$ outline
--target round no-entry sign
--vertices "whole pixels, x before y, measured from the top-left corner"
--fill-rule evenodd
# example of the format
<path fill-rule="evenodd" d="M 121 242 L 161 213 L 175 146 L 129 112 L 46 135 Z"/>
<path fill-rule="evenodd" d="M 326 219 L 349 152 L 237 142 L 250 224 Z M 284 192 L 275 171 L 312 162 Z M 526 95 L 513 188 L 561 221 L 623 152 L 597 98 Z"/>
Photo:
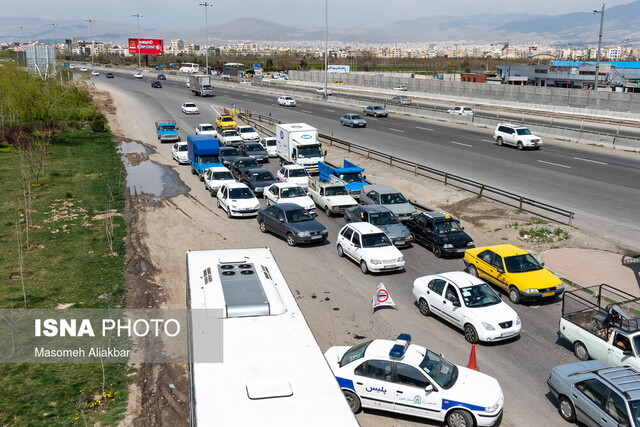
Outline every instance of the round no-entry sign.
<path fill-rule="evenodd" d="M 389 297 L 389 296 L 386 290 L 384 289 L 379 289 L 376 296 L 378 302 L 381 303 L 383 303 L 387 301 Z"/>

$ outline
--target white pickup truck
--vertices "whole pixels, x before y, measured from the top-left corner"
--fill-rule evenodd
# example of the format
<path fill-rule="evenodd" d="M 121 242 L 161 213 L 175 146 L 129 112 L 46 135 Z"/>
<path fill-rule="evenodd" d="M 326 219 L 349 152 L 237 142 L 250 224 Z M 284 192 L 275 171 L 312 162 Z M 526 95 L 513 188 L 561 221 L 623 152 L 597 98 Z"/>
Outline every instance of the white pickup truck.
<path fill-rule="evenodd" d="M 318 207 L 324 210 L 328 217 L 334 214 L 343 214 L 347 208 L 358 205 L 358 203 L 348 192 L 345 186 L 341 184 L 331 183 L 325 182 L 309 177 L 307 191 L 310 196 Z"/>
<path fill-rule="evenodd" d="M 628 365 L 640 370 L 640 312 L 638 304 L 639 298 L 605 284 L 595 287 L 580 289 L 564 293 L 562 315 L 559 326 L 558 336 L 570 342 L 577 358 L 584 361 L 590 359 L 599 360 L 611 366 L 621 366 Z"/>

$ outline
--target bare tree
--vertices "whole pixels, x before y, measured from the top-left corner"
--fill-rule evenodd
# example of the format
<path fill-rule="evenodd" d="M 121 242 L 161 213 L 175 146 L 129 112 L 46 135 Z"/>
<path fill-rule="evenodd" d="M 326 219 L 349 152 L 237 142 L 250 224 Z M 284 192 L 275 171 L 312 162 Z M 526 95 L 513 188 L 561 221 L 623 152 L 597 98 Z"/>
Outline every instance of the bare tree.
<path fill-rule="evenodd" d="M 24 280 L 24 254 L 23 250 L 22 229 L 20 222 L 20 213 L 19 208 L 16 212 L 16 227 L 17 239 L 18 253 L 19 267 L 19 271 L 22 287 L 23 296 L 24 302 L 24 307 L 26 310 L 27 306 L 26 292 Z"/>

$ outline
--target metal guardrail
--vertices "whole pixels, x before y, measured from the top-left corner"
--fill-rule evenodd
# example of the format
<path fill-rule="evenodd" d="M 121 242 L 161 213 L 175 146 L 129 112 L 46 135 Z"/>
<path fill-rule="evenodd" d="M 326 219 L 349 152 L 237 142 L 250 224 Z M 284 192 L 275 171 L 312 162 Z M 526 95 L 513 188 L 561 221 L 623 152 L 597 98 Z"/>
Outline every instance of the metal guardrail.
<path fill-rule="evenodd" d="M 569 226 L 574 218 L 574 212 L 507 191 L 500 188 L 488 185 L 463 177 L 386 154 L 376 150 L 336 138 L 330 135 L 319 134 L 319 138 L 329 141 L 329 146 L 335 146 L 357 154 L 361 154 L 368 158 L 411 172 L 415 175 L 437 180 L 445 185 L 452 185 L 463 190 L 472 192 L 479 197 L 486 197 L 490 199 L 503 202 L 507 201 L 516 203 L 506 203 L 517 206 L 521 210 L 537 209 L 567 218 Z M 257 122 L 265 122 L 272 125 L 283 122 L 269 116 L 255 115 L 251 119 L 241 116 L 242 119 L 261 129 L 267 129 L 270 134 L 276 134 L 271 130 L 266 128 Z M 432 209 L 414 202 L 415 206 L 427 211 Z"/>

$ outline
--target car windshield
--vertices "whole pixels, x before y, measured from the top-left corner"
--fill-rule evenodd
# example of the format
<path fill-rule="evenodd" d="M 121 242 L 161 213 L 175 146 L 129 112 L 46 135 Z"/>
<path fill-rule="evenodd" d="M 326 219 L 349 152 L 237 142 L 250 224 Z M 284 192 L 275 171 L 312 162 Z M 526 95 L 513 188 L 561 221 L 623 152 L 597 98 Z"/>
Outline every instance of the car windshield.
<path fill-rule="evenodd" d="M 229 198 L 234 199 L 249 199 L 254 198 L 254 196 L 250 189 L 246 188 L 231 188 L 229 191 Z"/>
<path fill-rule="evenodd" d="M 211 178 L 213 180 L 233 180 L 233 177 L 230 172 L 226 171 L 223 171 L 219 172 L 213 172 Z"/>
<path fill-rule="evenodd" d="M 517 273 L 533 271 L 543 269 L 542 265 L 530 254 L 527 254 L 508 257 L 504 258 L 506 268 L 508 272 L 513 273 Z"/>
<path fill-rule="evenodd" d="M 483 307 L 498 304 L 502 301 L 497 294 L 490 286 L 485 283 L 481 283 L 483 284 L 462 288 L 460 290 L 465 306 L 474 308 L 475 307 Z"/>
<path fill-rule="evenodd" d="M 380 106 L 372 106 L 371 109 L 374 110 L 381 110 L 384 109 Z"/>
<path fill-rule="evenodd" d="M 335 196 L 348 195 L 348 193 L 345 187 L 341 186 L 337 186 L 333 187 L 326 187 L 325 194 L 326 192 L 326 196 Z"/>
<path fill-rule="evenodd" d="M 283 198 L 290 198 L 306 196 L 306 192 L 300 187 L 289 187 L 287 188 L 282 188 L 281 191 L 280 197 Z"/>
<path fill-rule="evenodd" d="M 525 128 L 520 128 L 522 129 L 516 129 L 517 134 L 520 135 L 531 135 L 531 134 L 530 130 Z"/>
<path fill-rule="evenodd" d="M 292 100 L 292 98 L 288 96 L 287 96 L 282 99 L 286 100 Z"/>
<path fill-rule="evenodd" d="M 289 177 L 295 178 L 296 177 L 306 177 L 309 175 L 306 169 L 290 169 L 289 172 Z"/>
<path fill-rule="evenodd" d="M 192 108 L 196 107 L 196 105 L 192 103 L 186 103 L 185 106 L 187 108 Z"/>
<path fill-rule="evenodd" d="M 370 234 L 362 234 L 362 248 L 372 248 L 381 247 L 392 246 L 392 244 L 388 237 L 383 233 L 374 233 Z"/>
<path fill-rule="evenodd" d="M 428 350 L 427 353 L 420 365 L 420 368 L 424 371 L 438 384 L 445 389 L 451 388 L 456 382 L 458 374 L 458 370 L 456 366 L 442 357 Z"/>
<path fill-rule="evenodd" d="M 386 194 L 381 194 L 380 197 L 380 203 L 384 205 L 385 204 L 396 204 L 407 203 L 407 201 L 401 193 L 390 193 Z"/>
<path fill-rule="evenodd" d="M 339 363 L 340 367 L 357 360 L 361 359 L 364 355 L 367 348 L 371 343 L 373 341 L 369 341 L 359 345 L 354 346 L 347 350 L 341 359 Z"/>
<path fill-rule="evenodd" d="M 265 144 L 267 145 L 265 146 L 276 146 L 276 140 L 274 139 L 270 139 L 266 140 Z"/>
<path fill-rule="evenodd" d="M 175 129 L 175 125 L 162 125 L 161 127 L 161 131 L 174 131 Z"/>
<path fill-rule="evenodd" d="M 447 221 L 437 222 L 434 226 L 434 230 L 436 234 L 448 234 L 460 232 L 462 231 L 460 226 L 458 222 L 454 220 L 449 220 Z"/>
<path fill-rule="evenodd" d="M 182 152 L 184 151 L 188 151 L 188 145 L 186 144 L 182 144 L 184 145 L 178 145 L 178 151 Z"/>
<path fill-rule="evenodd" d="M 229 156 L 238 155 L 240 154 L 236 148 L 234 147 L 220 147 L 220 155 Z"/>
<path fill-rule="evenodd" d="M 292 210 L 285 212 L 288 223 L 302 222 L 306 221 L 313 220 L 312 216 L 303 208 Z"/>
<path fill-rule="evenodd" d="M 395 215 L 391 212 L 380 212 L 378 213 L 372 213 L 369 215 L 371 224 L 376 226 L 381 225 L 387 225 L 396 224 L 400 222 Z"/>
<path fill-rule="evenodd" d="M 352 120 L 359 120 L 363 119 L 358 115 L 355 115 L 356 114 L 346 117 Z"/>
<path fill-rule="evenodd" d="M 314 145 L 312 146 L 308 146 L 298 147 L 298 158 L 303 158 L 322 157 L 322 153 L 321 148 L 319 145 Z"/>
<path fill-rule="evenodd" d="M 225 116 L 221 117 L 221 121 L 226 122 L 230 122 L 234 121 L 232 117 L 227 117 L 229 116 L 225 117 L 223 117 Z"/>
<path fill-rule="evenodd" d="M 354 172 L 350 173 L 341 173 L 338 177 L 348 183 L 353 182 L 357 182 L 362 181 L 362 174 L 359 172 Z"/>
<path fill-rule="evenodd" d="M 272 175 L 269 171 L 262 171 L 258 172 L 255 172 L 251 173 L 251 179 L 254 181 L 261 181 L 272 180 L 274 179 Z"/>
<path fill-rule="evenodd" d="M 259 166 L 256 160 L 251 158 L 252 159 L 248 159 L 237 162 L 237 167 L 240 168 L 248 168 L 257 167 Z"/>
<path fill-rule="evenodd" d="M 211 155 L 209 156 L 200 156 L 199 159 L 199 163 L 220 163 L 218 156 Z"/>
<path fill-rule="evenodd" d="M 216 129 L 211 125 L 204 125 L 206 126 L 201 126 L 201 131 L 213 131 Z"/>
<path fill-rule="evenodd" d="M 245 147 L 245 151 L 250 152 L 260 151 L 264 151 L 263 147 L 259 144 L 252 144 L 250 145 L 246 145 Z"/>
<path fill-rule="evenodd" d="M 223 136 L 225 137 L 238 136 L 238 132 L 237 134 L 236 130 L 228 130 L 223 132 Z"/>
<path fill-rule="evenodd" d="M 241 127 L 243 128 L 238 128 L 239 132 L 242 133 L 246 133 L 255 132 L 253 128 L 251 127 Z"/>

